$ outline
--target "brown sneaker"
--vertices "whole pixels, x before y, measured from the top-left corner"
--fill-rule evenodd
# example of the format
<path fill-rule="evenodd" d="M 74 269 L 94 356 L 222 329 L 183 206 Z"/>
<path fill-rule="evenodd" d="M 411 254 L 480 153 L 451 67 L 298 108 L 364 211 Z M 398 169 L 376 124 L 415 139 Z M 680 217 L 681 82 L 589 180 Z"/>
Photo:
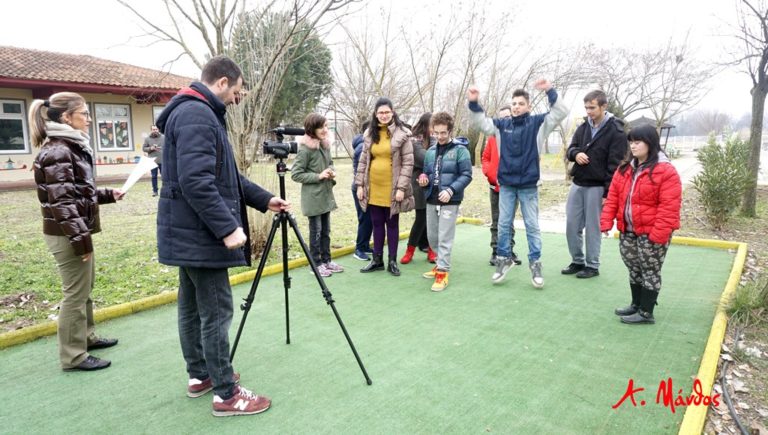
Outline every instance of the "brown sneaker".
<path fill-rule="evenodd" d="M 187 396 L 191 398 L 195 398 L 200 397 L 211 391 L 213 387 L 212 383 L 212 379 L 209 375 L 208 379 L 202 380 L 195 378 L 189 379 L 188 383 Z M 240 376 L 236 371 L 233 375 L 235 384 L 239 384 Z"/>
<path fill-rule="evenodd" d="M 214 395 L 213 402 L 213 415 L 218 417 L 240 415 L 248 415 L 257 414 L 266 411 L 271 406 L 271 401 L 268 397 L 253 394 L 252 392 L 238 385 L 235 388 L 235 393 L 230 399 L 226 400 L 221 399 L 218 395 Z"/>

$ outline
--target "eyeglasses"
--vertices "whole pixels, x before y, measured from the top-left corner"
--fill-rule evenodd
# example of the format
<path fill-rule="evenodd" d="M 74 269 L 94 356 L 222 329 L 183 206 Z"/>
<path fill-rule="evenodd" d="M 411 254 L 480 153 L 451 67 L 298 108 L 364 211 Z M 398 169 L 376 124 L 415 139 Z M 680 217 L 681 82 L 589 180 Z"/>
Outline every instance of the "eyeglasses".
<path fill-rule="evenodd" d="M 393 112 L 391 111 L 379 111 L 375 114 L 380 115 L 392 115 Z"/>
<path fill-rule="evenodd" d="M 83 111 L 80 111 L 74 112 L 82 115 L 86 118 L 90 118 L 91 116 L 89 111 L 87 110 Z"/>

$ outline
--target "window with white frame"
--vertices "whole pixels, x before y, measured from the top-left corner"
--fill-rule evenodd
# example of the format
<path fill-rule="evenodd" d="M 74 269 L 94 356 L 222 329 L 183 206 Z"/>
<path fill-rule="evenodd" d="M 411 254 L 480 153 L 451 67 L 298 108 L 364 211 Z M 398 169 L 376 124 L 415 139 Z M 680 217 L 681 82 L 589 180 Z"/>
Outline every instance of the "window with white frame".
<path fill-rule="evenodd" d="M 30 153 L 29 141 L 27 136 L 26 113 L 23 100 L 0 100 L 0 154 L 23 154 Z"/>
<path fill-rule="evenodd" d="M 152 106 L 153 114 L 153 123 L 156 123 L 159 116 L 162 112 L 164 110 L 165 106 Z"/>
<path fill-rule="evenodd" d="M 95 108 L 96 140 L 99 151 L 132 150 L 132 140 L 130 130 L 131 121 L 130 116 L 130 106 L 119 104 L 103 104 L 95 103 Z"/>

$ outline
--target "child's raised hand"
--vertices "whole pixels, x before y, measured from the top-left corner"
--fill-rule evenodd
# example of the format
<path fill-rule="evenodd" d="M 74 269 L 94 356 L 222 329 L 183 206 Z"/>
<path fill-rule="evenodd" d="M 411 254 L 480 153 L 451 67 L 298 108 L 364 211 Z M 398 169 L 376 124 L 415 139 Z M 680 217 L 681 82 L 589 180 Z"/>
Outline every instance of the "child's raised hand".
<path fill-rule="evenodd" d="M 477 102 L 479 98 L 479 90 L 476 86 L 472 85 L 468 88 L 466 95 L 469 102 Z"/>
<path fill-rule="evenodd" d="M 547 91 L 553 87 L 551 83 L 546 79 L 542 78 L 537 80 L 534 84 L 535 88 L 542 91 Z"/>

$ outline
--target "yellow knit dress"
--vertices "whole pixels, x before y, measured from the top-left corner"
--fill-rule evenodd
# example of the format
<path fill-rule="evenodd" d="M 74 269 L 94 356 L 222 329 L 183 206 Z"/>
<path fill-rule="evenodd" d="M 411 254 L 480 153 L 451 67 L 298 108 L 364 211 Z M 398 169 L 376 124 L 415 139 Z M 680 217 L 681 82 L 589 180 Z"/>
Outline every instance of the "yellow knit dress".
<path fill-rule="evenodd" d="M 380 139 L 378 143 L 372 144 L 370 152 L 371 156 L 370 169 L 370 198 L 367 204 L 390 208 L 391 204 L 392 184 L 392 166 L 391 145 L 389 133 L 387 125 L 380 125 Z"/>

